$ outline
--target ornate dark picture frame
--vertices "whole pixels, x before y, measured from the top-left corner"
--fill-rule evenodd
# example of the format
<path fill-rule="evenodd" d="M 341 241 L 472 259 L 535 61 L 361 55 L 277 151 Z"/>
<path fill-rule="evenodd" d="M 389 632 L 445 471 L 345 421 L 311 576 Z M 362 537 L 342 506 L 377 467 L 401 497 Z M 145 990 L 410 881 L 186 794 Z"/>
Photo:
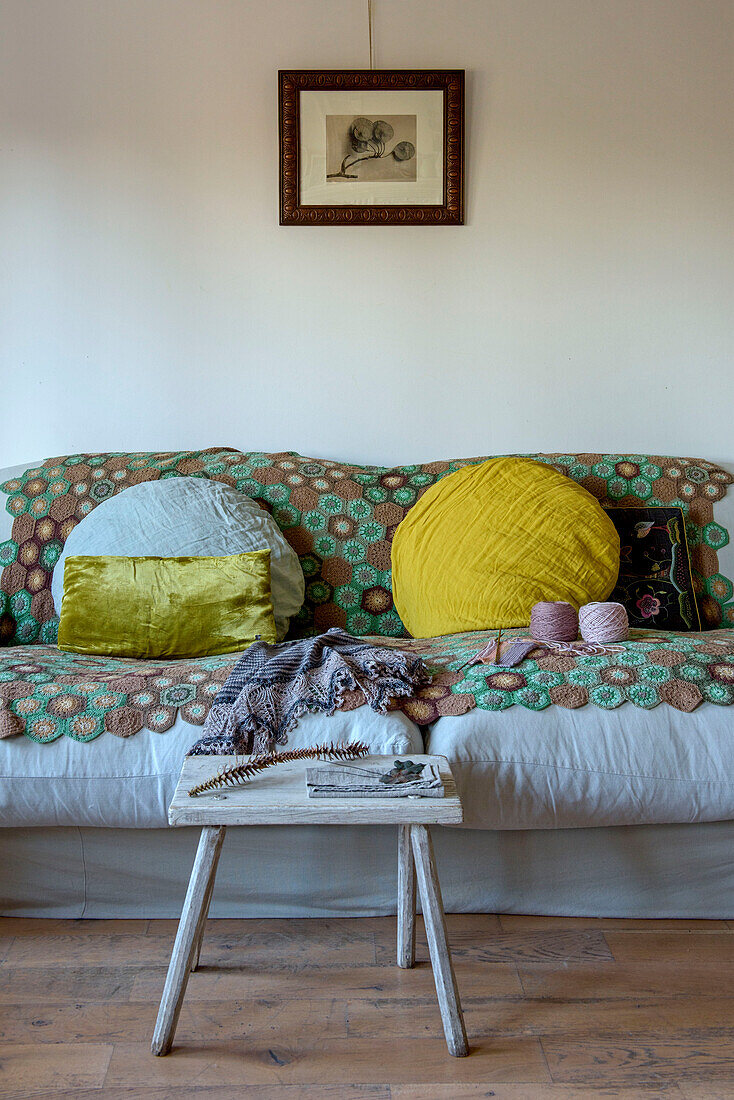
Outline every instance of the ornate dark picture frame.
<path fill-rule="evenodd" d="M 385 71 L 363 70 L 280 70 L 279 75 L 280 204 L 280 225 L 461 225 L 464 221 L 464 70 L 397 70 Z M 362 204 L 358 202 L 325 204 L 303 202 L 301 183 L 302 150 L 301 145 L 301 92 L 375 92 L 412 93 L 411 104 L 416 102 L 415 93 L 426 91 L 443 93 L 442 187 L 436 186 L 443 201 L 424 205 L 408 203 Z M 384 158 L 385 172 L 392 170 L 397 174 L 401 161 L 417 160 L 415 144 L 410 141 L 397 142 L 390 151 L 390 142 L 380 141 L 381 133 L 393 133 L 392 125 L 375 122 L 375 126 L 384 126 L 380 134 L 376 130 L 372 145 L 358 139 L 366 134 L 351 134 L 352 148 L 369 150 L 363 159 Z M 322 181 L 340 176 L 339 182 L 359 178 L 356 174 L 345 175 L 344 158 L 340 170 L 328 174 L 322 169 Z M 353 122 L 364 124 L 368 119 L 356 118 Z M 344 117 L 337 109 L 336 119 Z"/>

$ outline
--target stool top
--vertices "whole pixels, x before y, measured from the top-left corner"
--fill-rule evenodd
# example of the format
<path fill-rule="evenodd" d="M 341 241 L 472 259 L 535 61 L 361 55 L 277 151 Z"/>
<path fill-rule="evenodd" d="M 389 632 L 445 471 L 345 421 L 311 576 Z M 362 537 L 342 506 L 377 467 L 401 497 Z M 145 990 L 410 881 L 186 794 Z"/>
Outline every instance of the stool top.
<path fill-rule="evenodd" d="M 371 755 L 353 763 L 382 765 L 389 772 L 395 759 L 408 757 L 415 762 L 431 764 L 438 768 L 444 787 L 444 797 L 401 797 L 369 798 L 361 797 L 309 798 L 306 787 L 306 770 L 320 764 L 318 759 L 306 759 L 279 764 L 256 775 L 248 781 L 236 787 L 224 786 L 190 797 L 188 791 L 217 772 L 221 767 L 246 762 L 249 757 L 217 756 L 197 756 L 185 758 L 175 793 L 168 812 L 169 823 L 173 826 L 209 825 L 222 826 L 274 824 L 462 824 L 463 811 L 451 770 L 446 757 L 411 754 Z"/>

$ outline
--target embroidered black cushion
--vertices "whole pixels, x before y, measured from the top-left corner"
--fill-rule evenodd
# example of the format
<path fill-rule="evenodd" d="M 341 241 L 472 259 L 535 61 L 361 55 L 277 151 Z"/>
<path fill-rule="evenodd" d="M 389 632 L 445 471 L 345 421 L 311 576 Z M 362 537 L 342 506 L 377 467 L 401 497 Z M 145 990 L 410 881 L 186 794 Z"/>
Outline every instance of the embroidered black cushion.
<path fill-rule="evenodd" d="M 627 610 L 631 626 L 681 631 L 700 631 L 701 627 L 693 582 L 683 514 L 679 507 L 651 507 L 647 508 L 609 508 L 608 513 L 620 536 L 620 570 L 617 584 L 609 599 L 622 603 Z"/>

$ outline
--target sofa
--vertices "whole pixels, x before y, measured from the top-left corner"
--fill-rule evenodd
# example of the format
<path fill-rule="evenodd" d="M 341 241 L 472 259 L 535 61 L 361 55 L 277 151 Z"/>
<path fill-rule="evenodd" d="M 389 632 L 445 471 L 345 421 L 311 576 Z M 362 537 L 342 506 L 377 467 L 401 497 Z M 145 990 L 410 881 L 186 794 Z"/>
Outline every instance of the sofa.
<path fill-rule="evenodd" d="M 365 706 L 328 717 L 308 714 L 289 736 L 289 747 L 360 738 L 375 752 L 400 755 L 428 751 L 449 758 L 466 811 L 463 827 L 435 830 L 446 909 L 597 916 L 734 918 L 734 689 L 727 678 L 734 661 L 733 575 L 734 477 L 715 463 L 680 457 L 605 454 L 531 455 L 584 485 L 605 506 L 676 507 L 683 513 L 702 631 L 661 640 L 655 652 L 682 651 L 679 665 L 662 656 L 645 683 L 608 688 L 603 666 L 565 673 L 563 664 L 549 665 L 546 691 L 540 673 L 511 695 L 468 687 L 455 670 L 458 653 L 477 648 L 483 638 L 452 638 L 428 644 L 409 639 L 391 600 L 390 543 L 400 519 L 431 484 L 474 459 L 389 468 L 352 465 L 285 452 L 268 454 L 213 448 L 204 451 L 63 456 L 0 471 L 0 555 L 0 861 L 0 914 L 67 917 L 178 916 L 197 838 L 193 830 L 167 828 L 167 809 L 185 753 L 199 737 L 206 710 L 232 664 L 222 659 L 164 668 L 99 667 L 55 648 L 57 623 L 50 585 L 67 534 L 99 503 L 134 484 L 163 477 L 206 477 L 234 486 L 267 508 L 300 558 L 306 584 L 306 603 L 291 624 L 291 637 L 314 635 L 336 625 L 387 644 L 441 652 L 445 667 L 416 705 L 378 715 Z M 212 916 L 308 916 L 380 914 L 394 910 L 396 864 L 392 829 L 262 827 L 237 830 L 224 849 Z M 671 671 L 695 697 L 678 706 L 668 702 Z"/>

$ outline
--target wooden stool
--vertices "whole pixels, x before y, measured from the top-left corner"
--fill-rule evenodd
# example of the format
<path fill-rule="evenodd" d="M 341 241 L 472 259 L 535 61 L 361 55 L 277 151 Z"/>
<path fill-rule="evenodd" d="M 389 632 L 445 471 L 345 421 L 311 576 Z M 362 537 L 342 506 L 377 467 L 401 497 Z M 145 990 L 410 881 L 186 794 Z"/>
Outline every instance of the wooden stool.
<path fill-rule="evenodd" d="M 415 965 L 415 905 L 417 880 L 440 1011 L 449 1052 L 458 1058 L 469 1054 L 459 995 L 449 949 L 442 901 L 429 828 L 431 824 L 459 824 L 463 821 L 462 807 L 447 760 L 441 756 L 411 755 L 412 760 L 438 766 L 444 786 L 444 798 L 308 798 L 304 771 L 315 761 L 303 760 L 278 765 L 239 787 L 224 787 L 190 798 L 188 790 L 236 759 L 232 757 L 187 757 L 168 814 L 172 826 L 201 826 L 201 834 L 172 953 L 152 1041 L 152 1053 L 163 1056 L 170 1051 L 190 972 L 197 967 L 220 854 L 228 826 L 275 824 L 280 825 L 318 824 L 339 825 L 398 824 L 397 964 L 405 969 Z M 390 770 L 394 756 L 370 756 L 363 761 Z"/>

